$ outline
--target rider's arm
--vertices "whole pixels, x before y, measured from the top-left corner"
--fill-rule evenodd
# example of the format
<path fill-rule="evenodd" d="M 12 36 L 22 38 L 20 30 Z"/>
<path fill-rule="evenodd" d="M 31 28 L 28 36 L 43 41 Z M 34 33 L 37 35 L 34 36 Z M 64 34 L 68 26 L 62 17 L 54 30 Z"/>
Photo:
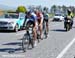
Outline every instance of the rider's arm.
<path fill-rule="evenodd" d="M 25 16 L 25 18 L 23 26 L 25 27 L 25 23 L 26 23 L 27 16 Z"/>
<path fill-rule="evenodd" d="M 37 16 L 34 16 L 35 24 L 36 26 L 37 24 Z"/>
<path fill-rule="evenodd" d="M 72 13 L 70 14 L 73 19 L 74 15 L 74 14 Z"/>
<path fill-rule="evenodd" d="M 33 16 L 35 27 L 37 30 L 37 17 L 35 16 Z"/>
<path fill-rule="evenodd" d="M 24 26 L 26 26 L 27 16 L 27 14 L 25 17 Z"/>

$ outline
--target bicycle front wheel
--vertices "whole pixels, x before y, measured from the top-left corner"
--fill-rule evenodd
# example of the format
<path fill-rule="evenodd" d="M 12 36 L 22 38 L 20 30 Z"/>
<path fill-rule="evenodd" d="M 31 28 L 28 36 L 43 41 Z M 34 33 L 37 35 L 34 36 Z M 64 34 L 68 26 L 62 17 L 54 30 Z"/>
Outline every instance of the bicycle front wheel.
<path fill-rule="evenodd" d="M 25 34 L 23 37 L 22 42 L 22 48 L 25 53 L 29 45 L 29 39 L 28 35 Z"/>

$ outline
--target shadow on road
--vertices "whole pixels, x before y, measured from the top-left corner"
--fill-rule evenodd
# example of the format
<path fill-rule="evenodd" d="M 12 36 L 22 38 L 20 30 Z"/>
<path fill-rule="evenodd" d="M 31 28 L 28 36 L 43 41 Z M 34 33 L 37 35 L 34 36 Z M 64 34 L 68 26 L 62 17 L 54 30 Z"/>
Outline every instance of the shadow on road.
<path fill-rule="evenodd" d="M 21 46 L 22 44 L 22 42 L 12 42 L 3 44 L 1 45 L 17 45 Z"/>
<path fill-rule="evenodd" d="M 18 46 L 22 46 L 22 43 L 20 42 L 9 42 L 11 43 L 6 43 L 1 45 L 8 45 L 8 46 L 10 48 L 2 48 L 1 47 L 0 52 L 3 52 L 14 53 L 14 52 L 22 50 L 22 48 L 20 47 L 21 48 L 11 48 L 9 45 L 12 45 L 12 46 L 13 47 L 15 47 L 13 45 L 20 45 Z"/>
<path fill-rule="evenodd" d="M 11 30 L 0 30 L 0 33 L 17 33 L 15 31 Z M 21 30 L 18 30 L 18 33 L 20 31 L 24 31 L 25 29 Z"/>
<path fill-rule="evenodd" d="M 66 32 L 66 30 L 64 29 L 53 29 L 55 30 L 50 30 L 53 31 L 62 32 Z"/>
<path fill-rule="evenodd" d="M 16 33 L 14 31 L 6 30 L 0 30 L 0 33 Z"/>
<path fill-rule="evenodd" d="M 0 48 L 0 52 L 3 52 L 14 53 L 14 52 L 22 50 L 21 48 Z"/>
<path fill-rule="evenodd" d="M 4 52 L 13 53 L 17 51 L 23 51 L 22 46 L 22 42 L 9 42 L 11 43 L 6 43 L 1 45 L 6 45 L 10 48 L 0 48 L 0 52 Z M 20 46 L 20 48 L 11 48 L 12 45 L 12 47 L 16 46 Z M 28 49 L 27 47 L 27 50 L 31 50 L 32 48 L 33 47 L 29 47 Z M 10 47 L 10 45 L 11 45 L 11 46 Z"/>

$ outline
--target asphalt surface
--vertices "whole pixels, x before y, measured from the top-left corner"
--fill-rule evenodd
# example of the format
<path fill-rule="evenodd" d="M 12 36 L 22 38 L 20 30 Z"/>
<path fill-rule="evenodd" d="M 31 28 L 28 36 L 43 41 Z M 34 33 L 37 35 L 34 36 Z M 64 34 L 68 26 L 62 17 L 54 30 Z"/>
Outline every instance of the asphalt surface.
<path fill-rule="evenodd" d="M 14 32 L 5 32 L 7 31 L 0 32 L 0 58 L 59 58 L 61 57 L 58 57 L 61 53 L 62 55 L 61 58 L 70 58 L 74 58 L 75 54 L 74 50 L 75 52 L 75 42 L 70 46 L 66 52 L 62 54 L 63 53 L 62 52 L 67 45 L 74 39 L 75 35 L 75 24 L 74 24 L 72 29 L 70 31 L 66 32 L 64 28 L 63 22 L 49 22 L 49 33 L 48 38 L 40 41 L 40 43 L 38 43 L 36 47 L 33 49 L 28 49 L 27 52 L 24 53 L 21 48 L 22 48 L 22 44 L 21 46 L 22 42 L 22 40 L 21 40 L 25 32 L 25 30 L 20 31 L 16 33 Z"/>

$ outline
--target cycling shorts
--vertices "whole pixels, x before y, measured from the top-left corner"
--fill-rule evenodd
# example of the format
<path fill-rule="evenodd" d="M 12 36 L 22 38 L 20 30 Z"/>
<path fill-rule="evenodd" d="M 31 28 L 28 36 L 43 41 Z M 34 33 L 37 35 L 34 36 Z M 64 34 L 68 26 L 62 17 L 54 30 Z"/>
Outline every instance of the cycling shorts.
<path fill-rule="evenodd" d="M 47 22 L 49 22 L 47 21 L 49 20 L 44 18 L 44 21 Z"/>

